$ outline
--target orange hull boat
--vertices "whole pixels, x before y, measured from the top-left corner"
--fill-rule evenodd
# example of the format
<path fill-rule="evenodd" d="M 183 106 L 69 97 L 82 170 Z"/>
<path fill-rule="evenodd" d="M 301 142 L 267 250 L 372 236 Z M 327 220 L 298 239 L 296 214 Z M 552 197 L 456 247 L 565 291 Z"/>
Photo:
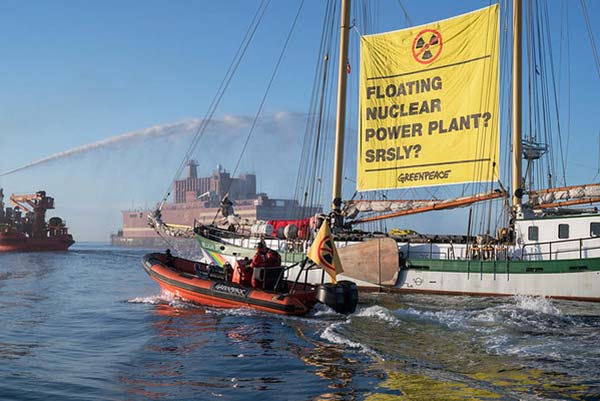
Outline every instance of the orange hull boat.
<path fill-rule="evenodd" d="M 254 286 L 241 284 L 237 281 L 234 273 L 233 280 L 225 273 L 221 272 L 216 274 L 210 271 L 216 267 L 205 264 L 160 253 L 145 254 L 142 262 L 145 270 L 162 288 L 185 300 L 202 305 L 227 308 L 248 307 L 263 311 L 288 315 L 303 315 L 310 311 L 317 301 L 317 287 L 309 284 L 280 280 L 265 287 L 276 287 L 277 289 L 258 288 Z"/>

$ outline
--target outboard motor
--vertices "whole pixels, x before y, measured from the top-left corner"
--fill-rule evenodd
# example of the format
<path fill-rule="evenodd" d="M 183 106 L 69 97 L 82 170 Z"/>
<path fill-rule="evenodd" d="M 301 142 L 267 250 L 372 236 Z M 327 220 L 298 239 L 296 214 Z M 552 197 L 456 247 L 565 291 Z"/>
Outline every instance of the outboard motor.
<path fill-rule="evenodd" d="M 355 312 L 357 306 L 359 297 L 358 294 L 358 290 L 357 286 L 354 282 L 347 280 L 343 280 L 336 283 L 344 288 L 344 302 L 346 306 L 346 313 L 350 314 Z"/>
<path fill-rule="evenodd" d="M 317 290 L 317 300 L 333 309 L 338 313 L 346 314 L 350 314 L 355 311 L 358 301 L 358 290 L 356 284 L 353 282 L 344 280 L 336 283 L 337 284 L 328 283 L 320 285 Z"/>

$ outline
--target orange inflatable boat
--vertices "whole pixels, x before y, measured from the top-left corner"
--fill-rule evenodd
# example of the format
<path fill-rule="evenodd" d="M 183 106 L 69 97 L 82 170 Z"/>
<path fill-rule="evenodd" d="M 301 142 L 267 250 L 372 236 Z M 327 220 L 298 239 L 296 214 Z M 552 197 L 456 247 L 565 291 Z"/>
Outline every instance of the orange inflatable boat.
<path fill-rule="evenodd" d="M 288 315 L 304 315 L 318 302 L 326 304 L 340 313 L 351 313 L 355 310 L 358 299 L 357 286 L 352 282 L 346 281 L 335 284 L 314 285 L 298 281 L 305 266 L 301 266 L 295 280 L 286 279 L 287 271 L 292 267 L 260 267 L 250 268 L 248 260 L 238 260 L 234 267 L 227 266 L 220 267 L 173 256 L 169 253 L 152 253 L 144 256 L 142 262 L 145 270 L 162 288 L 187 301 L 206 306 L 231 308 L 248 307 L 263 311 Z"/>

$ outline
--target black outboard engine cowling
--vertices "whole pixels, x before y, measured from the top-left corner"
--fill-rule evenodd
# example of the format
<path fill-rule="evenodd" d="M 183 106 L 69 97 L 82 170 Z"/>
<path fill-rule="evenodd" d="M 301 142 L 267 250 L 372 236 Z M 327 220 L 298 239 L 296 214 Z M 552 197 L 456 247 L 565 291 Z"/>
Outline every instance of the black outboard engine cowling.
<path fill-rule="evenodd" d="M 333 309 L 338 313 L 345 314 L 350 314 L 355 311 L 358 301 L 358 290 L 355 283 L 347 280 L 343 280 L 335 284 L 331 283 L 321 284 L 317 290 L 317 300 Z"/>

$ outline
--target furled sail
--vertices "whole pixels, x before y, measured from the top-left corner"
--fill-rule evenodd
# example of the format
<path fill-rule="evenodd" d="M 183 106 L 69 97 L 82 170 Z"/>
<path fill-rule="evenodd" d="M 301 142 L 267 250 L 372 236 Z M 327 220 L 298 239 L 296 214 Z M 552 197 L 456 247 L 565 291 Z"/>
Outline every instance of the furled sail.
<path fill-rule="evenodd" d="M 499 82 L 498 64 L 499 42 L 499 9 L 497 4 L 474 12 L 425 25 L 392 32 L 361 37 L 361 58 L 357 189 L 361 191 L 495 181 L 498 177 L 499 132 Z"/>
<path fill-rule="evenodd" d="M 600 202 L 600 184 L 588 184 L 586 185 L 581 185 L 556 188 L 552 188 L 544 190 L 531 191 L 528 193 L 530 201 L 535 209 L 542 209 L 581 204 L 586 204 Z"/>
<path fill-rule="evenodd" d="M 344 211 L 346 218 L 355 218 L 360 213 L 374 212 L 377 213 L 386 213 L 380 215 L 362 218 L 349 222 L 352 224 L 356 224 L 396 217 L 406 215 L 419 213 L 436 210 L 450 209 L 467 206 L 471 204 L 483 201 L 505 197 L 507 196 L 505 191 L 501 190 L 495 190 L 470 196 L 452 199 L 438 200 L 385 200 L 369 201 L 365 200 L 349 201 L 346 202 Z"/>

